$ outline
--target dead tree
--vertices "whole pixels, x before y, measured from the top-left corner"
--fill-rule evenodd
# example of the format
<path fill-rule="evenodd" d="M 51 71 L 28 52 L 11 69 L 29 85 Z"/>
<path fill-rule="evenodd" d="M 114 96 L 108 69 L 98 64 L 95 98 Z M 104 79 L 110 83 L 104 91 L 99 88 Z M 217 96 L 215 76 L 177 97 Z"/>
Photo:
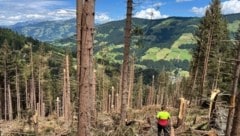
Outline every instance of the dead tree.
<path fill-rule="evenodd" d="M 236 99 L 238 88 L 239 77 L 240 71 L 240 45 L 239 45 L 238 46 L 238 53 L 236 62 L 235 67 L 235 72 L 233 80 L 233 84 L 232 86 L 230 103 L 228 116 L 227 123 L 226 131 L 225 135 L 228 136 L 230 136 L 231 128 L 233 121 L 236 105 Z M 235 131 L 237 130 L 233 130 L 231 131 Z M 238 128 L 233 128 L 236 129 Z M 239 41 L 238 43 L 239 44 Z"/>
<path fill-rule="evenodd" d="M 31 80 L 30 95 L 30 106 L 31 110 L 35 111 L 36 109 L 36 100 L 35 85 L 34 70 L 33 56 L 32 49 L 32 44 L 30 44 L 30 57 L 31 71 Z"/>
<path fill-rule="evenodd" d="M 128 108 L 132 108 L 132 96 L 134 84 L 134 57 L 131 57 L 130 60 L 130 64 L 129 68 L 130 66 L 129 71 L 129 88 L 128 103 Z"/>
<path fill-rule="evenodd" d="M 17 98 L 17 119 L 19 120 L 21 117 L 21 100 L 19 86 L 19 80 L 18 69 L 16 65 L 15 70 L 16 74 L 15 81 L 16 94 Z"/>
<path fill-rule="evenodd" d="M 127 16 L 125 25 L 124 44 L 124 53 L 123 68 L 122 85 L 121 84 L 122 88 L 121 109 L 121 124 L 124 124 L 127 116 L 127 110 L 128 92 L 128 73 L 129 55 L 130 45 L 131 33 L 131 29 L 132 19 L 131 21 L 132 15 L 132 5 L 133 1 L 131 0 L 127 0 L 127 11 L 126 16 Z"/>
<path fill-rule="evenodd" d="M 186 115 L 186 113 L 188 101 L 183 98 L 180 98 L 179 112 L 178 115 L 177 123 L 177 127 L 181 126 L 184 122 Z"/>
<path fill-rule="evenodd" d="M 13 113 L 12 102 L 12 98 L 10 86 L 8 83 L 8 112 L 9 120 L 13 120 Z"/>
<path fill-rule="evenodd" d="M 77 12 L 78 17 L 77 24 L 81 21 L 80 25 L 78 28 L 77 33 L 81 33 L 76 35 L 79 37 L 80 43 L 77 43 L 80 52 L 78 52 L 79 54 L 77 59 L 79 59 L 78 62 L 79 62 L 78 66 L 80 66 L 79 70 L 78 81 L 79 96 L 78 127 L 78 136 L 89 136 L 90 134 L 90 111 L 89 102 L 93 101 L 88 99 L 92 98 L 89 96 L 90 94 L 92 82 L 93 77 L 91 77 L 93 72 L 92 66 L 93 60 L 92 61 L 93 48 L 93 44 L 94 22 L 94 9 L 95 1 L 83 0 L 85 1 L 79 0 L 77 2 Z M 80 35 L 81 37 L 78 36 Z"/>
<path fill-rule="evenodd" d="M 201 84 L 200 95 L 203 96 L 204 92 L 205 94 L 204 90 L 206 89 L 205 87 L 207 74 L 208 68 L 208 63 L 210 55 L 211 48 L 212 42 L 212 29 L 211 27 L 208 33 L 208 40 L 206 46 L 206 50 L 204 58 L 204 64 L 203 68 L 204 66 L 203 70 Z M 201 99 L 202 102 L 202 97 Z"/>

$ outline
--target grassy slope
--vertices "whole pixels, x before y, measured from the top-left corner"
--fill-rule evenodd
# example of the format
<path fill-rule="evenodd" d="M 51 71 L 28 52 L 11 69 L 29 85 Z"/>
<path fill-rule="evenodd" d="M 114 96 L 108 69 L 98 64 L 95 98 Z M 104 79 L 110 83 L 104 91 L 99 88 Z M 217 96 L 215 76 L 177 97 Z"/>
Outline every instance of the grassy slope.
<path fill-rule="evenodd" d="M 132 49 L 136 56 L 138 64 L 136 65 L 145 65 L 145 67 L 156 65 L 155 66 L 156 69 L 158 65 L 164 65 L 168 62 L 170 66 L 176 67 L 178 65 L 175 60 L 184 61 L 191 61 L 191 55 L 189 51 L 194 48 L 195 41 L 193 35 L 196 29 L 199 22 L 200 18 L 194 18 L 170 17 L 170 18 L 155 20 L 138 19 L 136 18 L 133 19 L 133 28 L 139 27 L 142 31 L 142 35 L 138 36 L 133 36 L 132 43 L 134 47 L 140 38 L 139 47 Z M 122 57 L 123 46 L 124 36 L 124 19 L 119 21 L 115 21 L 100 25 L 96 26 L 96 31 L 94 41 L 94 50 L 96 55 L 96 59 L 104 59 L 104 61 L 108 61 L 110 63 L 121 63 Z M 234 34 L 237 30 L 239 24 L 240 14 L 238 14 L 225 16 L 229 23 L 228 28 L 230 31 L 230 36 L 234 38 Z M 76 46 L 73 35 L 72 37 L 53 42 L 54 45 Z M 63 30 L 60 32 L 64 32 Z"/>

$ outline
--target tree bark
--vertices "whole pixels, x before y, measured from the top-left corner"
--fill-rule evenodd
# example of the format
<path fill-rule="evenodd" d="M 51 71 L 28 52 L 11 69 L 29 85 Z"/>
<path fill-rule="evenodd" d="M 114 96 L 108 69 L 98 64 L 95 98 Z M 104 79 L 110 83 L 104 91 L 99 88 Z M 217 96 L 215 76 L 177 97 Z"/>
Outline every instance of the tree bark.
<path fill-rule="evenodd" d="M 4 62 L 4 69 L 5 67 L 4 72 L 4 119 L 7 120 L 7 116 L 8 112 L 7 103 L 8 99 L 7 98 L 7 76 L 6 63 L 6 59 Z"/>
<path fill-rule="evenodd" d="M 12 102 L 12 98 L 10 86 L 8 83 L 8 112 L 9 120 L 13 120 L 13 113 Z"/>
<path fill-rule="evenodd" d="M 143 82 L 143 75 L 141 74 L 138 80 L 138 84 L 137 82 L 139 88 L 138 89 L 137 99 L 136 104 L 137 102 L 136 107 L 139 109 L 143 108 L 142 107 L 143 93 L 142 95 L 143 89 L 142 90 Z"/>
<path fill-rule="evenodd" d="M 206 79 L 208 68 L 209 55 L 210 55 L 212 40 L 212 28 L 210 28 L 208 35 L 208 39 L 206 50 L 204 61 L 204 66 L 203 70 L 202 79 L 201 84 L 202 82 L 201 87 L 201 92 L 200 94 L 203 98 L 204 90 L 206 89 L 205 86 Z M 201 100 L 202 102 L 202 97 Z"/>
<path fill-rule="evenodd" d="M 130 65 L 129 68 L 130 66 L 129 73 L 129 88 L 128 103 L 128 108 L 132 108 L 132 98 L 133 100 L 132 96 L 134 84 L 134 57 L 131 57 Z"/>
<path fill-rule="evenodd" d="M 92 64 L 89 63 L 93 63 L 92 57 L 93 51 L 93 42 L 94 22 L 94 9 L 95 1 L 91 0 L 92 1 L 86 0 L 83 2 L 80 0 L 76 1 L 78 2 L 77 6 L 78 14 L 82 11 L 83 12 L 80 19 L 77 21 L 83 21 L 82 24 L 82 29 L 81 31 L 77 30 L 78 33 L 81 32 L 81 41 L 83 42 L 78 44 L 81 52 L 78 59 L 81 59 L 77 62 L 79 62 L 78 66 L 82 66 L 79 69 L 80 74 L 79 81 L 79 102 L 78 123 L 78 136 L 89 136 L 90 134 L 90 110 L 89 103 L 93 101 L 89 100 L 92 82 L 93 76 L 92 72 L 93 74 Z M 79 9 L 82 5 L 83 3 L 83 10 Z"/>
<path fill-rule="evenodd" d="M 237 101 L 236 103 L 235 112 L 234 114 L 232 126 L 231 133 L 232 134 L 226 136 L 238 136 L 240 133 L 240 94 L 239 92 L 236 98 L 237 98 L 236 102 Z M 229 123 L 228 125 L 230 125 Z"/>
<path fill-rule="evenodd" d="M 239 129 L 240 127 L 240 123 L 239 125 L 240 121 L 239 120 L 240 118 L 236 117 L 237 116 L 240 114 L 240 111 L 237 111 L 236 111 L 236 115 L 234 117 L 235 111 L 235 107 L 236 109 L 237 110 L 239 110 L 239 105 L 240 107 L 239 102 L 240 104 L 239 99 L 237 105 L 236 104 L 236 97 L 238 89 L 239 76 L 240 72 L 240 44 L 238 47 L 238 52 L 237 59 L 235 67 L 235 71 L 233 83 L 231 95 L 231 98 L 229 110 L 227 122 L 227 123 L 226 127 L 227 126 L 225 135 L 228 136 L 230 136 L 230 131 L 232 134 L 240 134 L 240 130 L 238 133 L 236 132 L 239 131 L 234 129 Z M 232 126 L 232 133 L 231 131 L 231 125 Z M 235 122 L 233 124 L 233 118 Z M 238 128 L 237 126 L 238 124 Z"/>
<path fill-rule="evenodd" d="M 71 95 L 70 86 L 70 82 L 69 67 L 69 59 L 68 55 L 66 55 L 65 62 L 65 70 L 66 68 L 65 75 L 66 73 L 65 77 L 66 81 L 65 79 L 66 84 L 65 88 L 66 87 L 65 91 L 66 89 L 66 99 L 65 97 L 66 103 L 65 107 L 66 113 L 66 119 L 69 121 L 71 118 L 71 101 L 70 97 Z"/>
<path fill-rule="evenodd" d="M 63 104 L 62 103 L 63 115 L 64 119 L 67 120 L 66 115 L 67 117 L 67 114 L 66 111 L 67 113 L 66 108 L 67 110 L 66 104 L 66 100 L 67 102 L 66 97 L 66 71 L 64 67 L 63 72 L 63 94 L 62 98 Z"/>
<path fill-rule="evenodd" d="M 31 65 L 31 81 L 30 96 L 30 107 L 32 111 L 35 111 L 36 109 L 36 100 L 35 85 L 34 71 L 33 66 L 34 68 L 33 64 L 34 66 L 33 61 L 32 46 L 32 44 L 30 44 L 30 49 L 31 47 L 30 54 L 30 59 L 31 63 L 30 61 Z"/>
<path fill-rule="evenodd" d="M 124 52 L 123 69 L 122 86 L 122 90 L 121 113 L 121 124 L 123 125 L 125 122 L 126 117 L 127 119 L 127 110 L 128 92 L 128 71 L 129 57 L 130 47 L 131 33 L 131 29 L 132 19 L 131 21 L 132 13 L 132 5 L 133 1 L 131 0 L 127 0 L 127 9 L 126 18 L 124 40 Z"/>
<path fill-rule="evenodd" d="M 20 95 L 19 84 L 19 80 L 18 69 L 16 65 L 15 69 L 16 73 L 16 75 L 15 79 L 16 77 L 15 81 L 16 79 L 15 84 L 16 88 L 17 102 L 17 119 L 19 120 L 21 117 L 21 100 Z"/>

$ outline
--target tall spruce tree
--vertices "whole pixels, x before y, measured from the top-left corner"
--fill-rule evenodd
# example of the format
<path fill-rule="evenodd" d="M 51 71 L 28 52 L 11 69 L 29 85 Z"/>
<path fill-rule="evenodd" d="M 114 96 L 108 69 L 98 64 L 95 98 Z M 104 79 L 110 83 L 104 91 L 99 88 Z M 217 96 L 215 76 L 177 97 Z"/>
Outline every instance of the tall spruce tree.
<path fill-rule="evenodd" d="M 221 62 L 226 62 L 229 58 L 233 58 L 232 47 L 234 46 L 229 46 L 229 42 L 224 42 L 229 40 L 227 26 L 227 24 L 223 17 L 221 13 L 221 5 L 220 0 L 213 0 L 206 12 L 205 15 L 201 21 L 198 30 L 196 34 L 197 40 L 197 47 L 193 54 L 192 71 L 191 70 L 193 79 L 196 78 L 197 81 L 193 80 L 194 81 L 194 85 L 196 89 L 199 93 L 200 97 L 206 96 L 214 88 L 220 88 L 220 90 L 229 90 L 227 84 L 230 84 L 231 75 L 225 76 L 227 75 L 223 73 L 231 73 L 232 68 L 226 69 L 227 65 L 229 68 L 229 64 Z"/>

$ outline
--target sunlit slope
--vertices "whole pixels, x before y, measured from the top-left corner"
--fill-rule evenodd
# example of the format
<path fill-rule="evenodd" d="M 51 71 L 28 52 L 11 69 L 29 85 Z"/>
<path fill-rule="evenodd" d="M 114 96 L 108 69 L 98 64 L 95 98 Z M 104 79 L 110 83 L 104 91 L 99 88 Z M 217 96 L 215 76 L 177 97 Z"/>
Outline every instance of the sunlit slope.
<path fill-rule="evenodd" d="M 196 45 L 196 42 L 192 33 L 184 33 L 173 43 L 170 49 L 166 48 L 162 48 L 162 49 L 157 47 L 149 48 L 145 54 L 145 55 L 140 58 L 143 60 L 152 60 L 156 61 L 161 60 L 169 60 L 169 61 L 174 59 L 181 60 L 186 60 L 190 61 L 191 59 L 191 55 L 189 51 L 190 50 L 184 49 L 180 49 L 181 45 L 188 46 L 190 47 L 188 48 L 194 48 L 192 47 L 195 43 Z"/>

